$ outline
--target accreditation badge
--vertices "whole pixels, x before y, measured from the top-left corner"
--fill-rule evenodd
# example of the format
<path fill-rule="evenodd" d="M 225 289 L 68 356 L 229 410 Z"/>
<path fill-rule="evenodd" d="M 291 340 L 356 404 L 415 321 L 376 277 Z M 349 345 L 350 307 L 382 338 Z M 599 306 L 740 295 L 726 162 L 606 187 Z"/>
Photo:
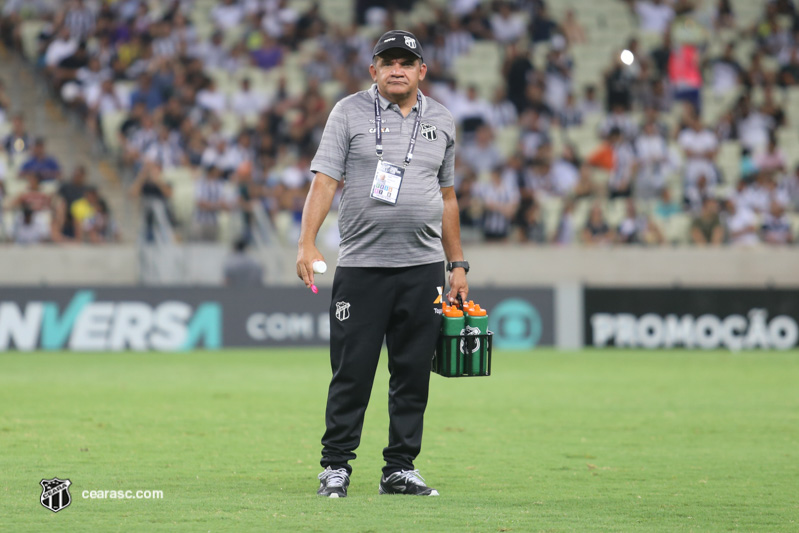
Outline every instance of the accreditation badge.
<path fill-rule="evenodd" d="M 370 198 L 393 205 L 396 205 L 405 169 L 402 167 L 380 160 L 378 162 L 370 194 Z"/>

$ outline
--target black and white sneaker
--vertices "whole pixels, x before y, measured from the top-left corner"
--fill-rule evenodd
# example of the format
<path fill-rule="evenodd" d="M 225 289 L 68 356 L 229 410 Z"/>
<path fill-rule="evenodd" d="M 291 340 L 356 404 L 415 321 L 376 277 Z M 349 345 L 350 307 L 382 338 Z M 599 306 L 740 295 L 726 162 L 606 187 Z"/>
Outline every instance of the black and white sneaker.
<path fill-rule="evenodd" d="M 426 485 L 424 480 L 419 474 L 419 470 L 405 470 L 393 473 L 387 477 L 382 476 L 379 486 L 379 494 L 400 494 L 426 496 L 439 496 L 438 491 Z"/>
<path fill-rule="evenodd" d="M 328 466 L 325 470 L 318 475 L 320 482 L 320 486 L 317 492 L 318 495 L 331 498 L 342 498 L 347 497 L 347 489 L 350 482 L 349 474 L 346 469 L 342 468 L 333 470 Z"/>

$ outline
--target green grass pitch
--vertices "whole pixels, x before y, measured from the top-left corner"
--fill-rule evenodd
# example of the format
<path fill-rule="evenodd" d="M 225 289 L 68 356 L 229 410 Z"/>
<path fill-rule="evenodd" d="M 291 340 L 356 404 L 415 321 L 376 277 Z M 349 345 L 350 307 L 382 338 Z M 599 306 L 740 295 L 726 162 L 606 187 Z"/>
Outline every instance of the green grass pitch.
<path fill-rule="evenodd" d="M 377 492 L 382 450 L 387 437 L 387 373 L 383 356 L 354 469 L 349 499 L 323 500 L 315 495 L 329 364 L 325 350 L 272 350 L 142 354 L 0 353 L 0 529 L 4 531 L 343 531 L 347 532 L 538 531 L 799 531 L 799 352 L 769 353 L 594 351 L 562 353 L 552 350 L 496 353 L 491 378 L 446 379 L 433 374 L 423 450 L 416 464 L 429 483 L 441 492 L 440 498 L 380 497 Z M 41 506 L 39 480 L 55 476 L 71 479 L 72 505 L 55 515 Z M 163 490 L 163 500 L 83 500 L 83 490 Z"/>

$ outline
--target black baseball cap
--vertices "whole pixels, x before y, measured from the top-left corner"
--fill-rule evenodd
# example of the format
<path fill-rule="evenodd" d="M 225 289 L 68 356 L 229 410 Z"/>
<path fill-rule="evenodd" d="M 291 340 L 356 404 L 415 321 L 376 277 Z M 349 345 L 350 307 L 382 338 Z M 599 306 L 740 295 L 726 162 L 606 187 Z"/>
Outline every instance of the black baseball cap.
<path fill-rule="evenodd" d="M 421 45 L 417 38 L 410 32 L 399 30 L 392 30 L 383 34 L 378 40 L 373 50 L 373 57 L 378 55 L 390 49 L 398 48 L 410 52 L 423 60 L 423 53 Z"/>

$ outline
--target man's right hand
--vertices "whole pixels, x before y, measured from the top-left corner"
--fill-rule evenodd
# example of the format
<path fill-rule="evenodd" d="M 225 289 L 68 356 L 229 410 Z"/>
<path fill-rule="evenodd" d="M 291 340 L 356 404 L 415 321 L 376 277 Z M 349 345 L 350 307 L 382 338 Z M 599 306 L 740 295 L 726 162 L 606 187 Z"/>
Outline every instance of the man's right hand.
<path fill-rule="evenodd" d="M 307 288 L 310 288 L 314 283 L 314 276 L 312 264 L 316 261 L 324 261 L 324 258 L 315 245 L 311 244 L 305 245 L 299 244 L 298 249 L 298 253 L 296 265 L 298 277 L 303 280 Z"/>

